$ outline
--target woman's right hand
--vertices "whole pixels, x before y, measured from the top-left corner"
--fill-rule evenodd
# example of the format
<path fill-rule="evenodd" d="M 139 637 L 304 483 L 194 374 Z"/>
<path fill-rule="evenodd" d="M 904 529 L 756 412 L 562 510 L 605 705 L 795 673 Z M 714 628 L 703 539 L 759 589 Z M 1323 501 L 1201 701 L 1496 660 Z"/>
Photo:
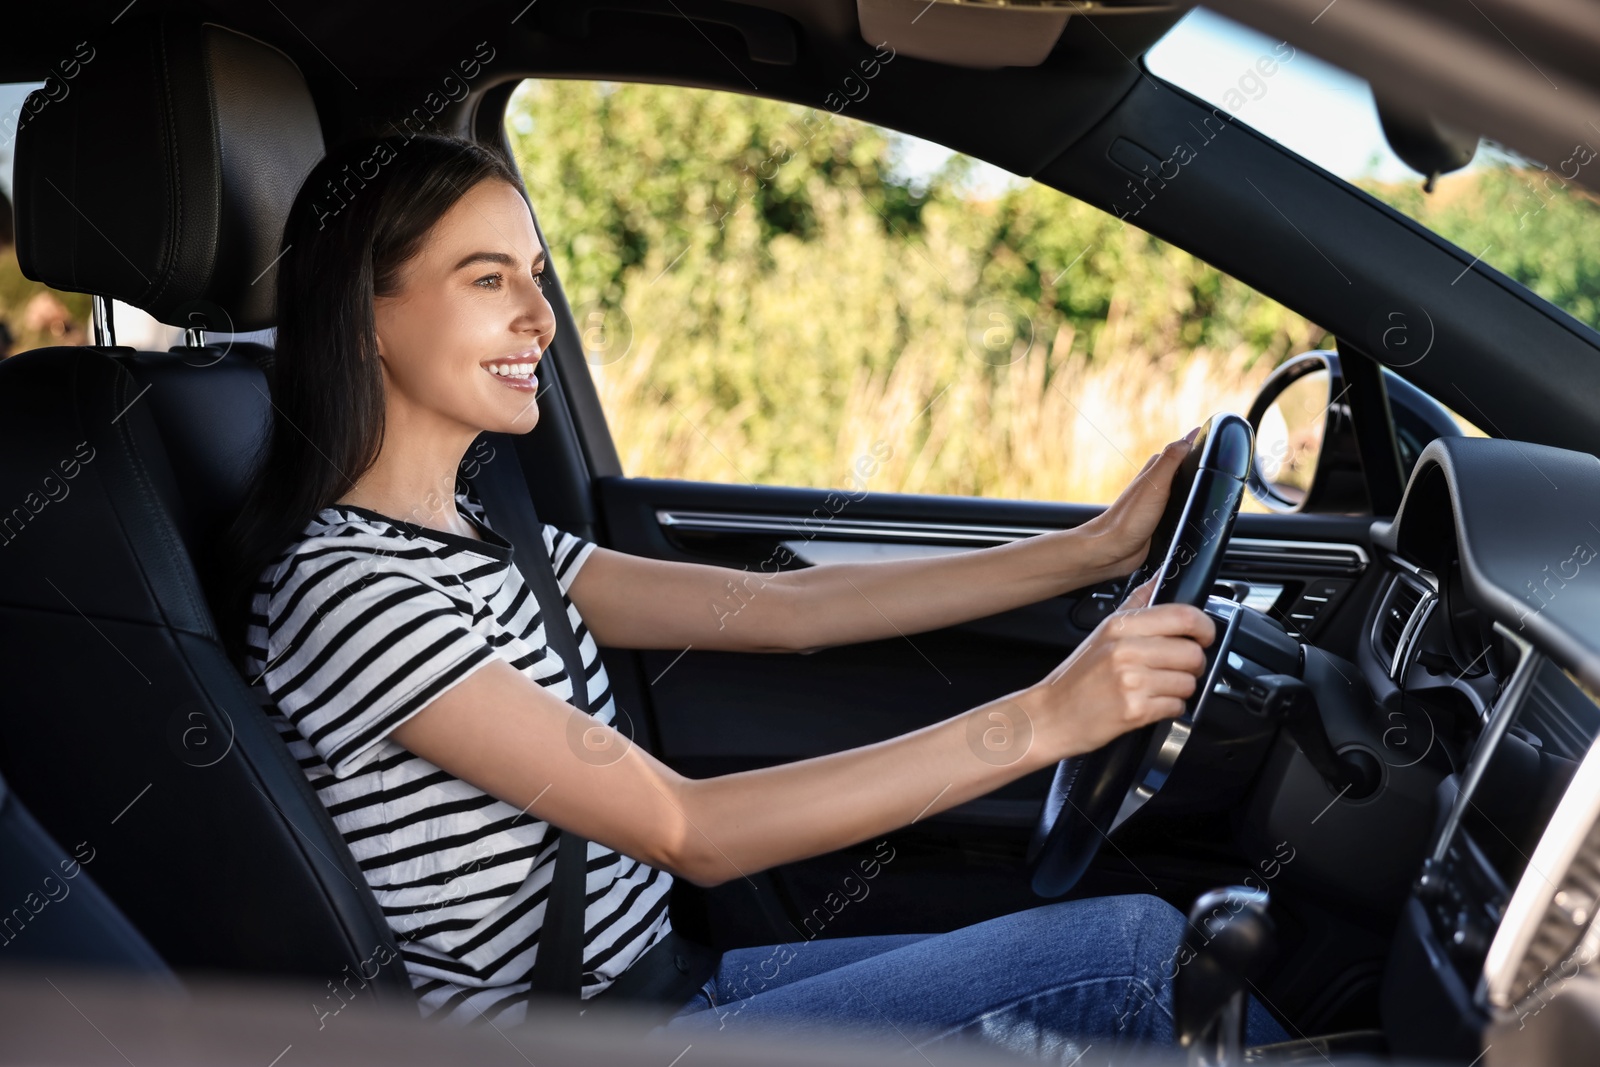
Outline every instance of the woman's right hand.
<path fill-rule="evenodd" d="M 1135 589 L 1118 610 L 1106 618 L 1064 661 L 1031 689 L 1033 713 L 1040 717 L 1033 730 L 1060 759 L 1095 751 L 1127 731 L 1182 714 L 1206 667 L 1204 648 L 1215 639 L 1215 624 L 1202 610 L 1187 604 L 1148 605 L 1159 574 Z"/>

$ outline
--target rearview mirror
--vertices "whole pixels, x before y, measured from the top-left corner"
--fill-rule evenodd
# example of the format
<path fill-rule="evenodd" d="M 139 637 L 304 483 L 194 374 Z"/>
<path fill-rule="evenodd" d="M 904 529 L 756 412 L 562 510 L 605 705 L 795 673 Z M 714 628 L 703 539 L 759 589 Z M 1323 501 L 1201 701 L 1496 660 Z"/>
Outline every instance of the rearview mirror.
<path fill-rule="evenodd" d="M 1304 512 L 1363 513 L 1370 509 L 1338 356 L 1335 352 L 1318 350 L 1290 358 L 1267 378 L 1246 415 L 1255 433 L 1255 450 L 1247 483 L 1250 493 L 1271 512 Z"/>
<path fill-rule="evenodd" d="M 1424 191 L 1431 193 L 1438 175 L 1464 168 L 1475 155 L 1480 138 L 1475 134 L 1441 121 L 1432 115 L 1374 94 L 1374 101 L 1381 128 L 1387 141 L 1398 158 L 1425 178 Z"/>

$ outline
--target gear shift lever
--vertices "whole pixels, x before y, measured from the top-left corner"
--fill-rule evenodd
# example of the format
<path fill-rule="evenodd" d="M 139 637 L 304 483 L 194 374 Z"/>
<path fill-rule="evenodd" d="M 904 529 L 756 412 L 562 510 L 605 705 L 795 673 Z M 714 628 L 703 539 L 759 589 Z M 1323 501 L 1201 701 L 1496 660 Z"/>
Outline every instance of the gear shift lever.
<path fill-rule="evenodd" d="M 1191 909 L 1181 948 L 1173 995 L 1175 1028 L 1179 1044 L 1188 1049 L 1191 1067 L 1235 1067 L 1243 1063 L 1243 1054 L 1248 985 L 1261 976 L 1276 951 L 1276 928 L 1268 912 L 1268 893 L 1239 886 L 1230 886 L 1202 893 Z"/>

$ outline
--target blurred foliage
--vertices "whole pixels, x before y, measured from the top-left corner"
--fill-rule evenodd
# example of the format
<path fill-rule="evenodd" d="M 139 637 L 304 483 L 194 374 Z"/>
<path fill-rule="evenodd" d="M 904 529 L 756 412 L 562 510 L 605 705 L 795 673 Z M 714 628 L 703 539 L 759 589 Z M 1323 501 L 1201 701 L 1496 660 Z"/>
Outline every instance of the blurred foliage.
<path fill-rule="evenodd" d="M 1549 168 L 1496 156 L 1490 148 L 1484 165 L 1440 177 L 1432 194 L 1423 193 L 1420 180 L 1404 183 L 1357 182 L 1362 188 L 1547 299 L 1591 327 L 1600 329 L 1600 197 L 1567 179 L 1578 175 L 1580 167 L 1600 168 L 1600 159 L 1575 157 Z"/>
<path fill-rule="evenodd" d="M 524 82 L 508 108 L 508 133 L 578 324 L 624 468 L 629 475 L 822 487 L 846 485 L 858 459 L 879 443 L 890 453 L 871 481 L 876 490 L 1109 502 L 1152 452 L 1219 409 L 1244 410 L 1262 379 L 1287 356 L 1333 343 L 1324 330 L 1196 259 L 1089 205 L 1020 178 L 996 189 L 975 183 L 975 161 L 956 154 L 931 174 L 906 175 L 898 162 L 908 139 L 843 115 L 752 97 L 671 86 L 549 80 Z M 1572 308 L 1595 299 L 1593 259 L 1584 258 L 1565 212 L 1553 207 L 1521 224 L 1549 228 L 1549 247 L 1519 235 L 1525 262 L 1505 268 Z M 1517 215 L 1486 220 L 1464 196 L 1455 210 L 1429 200 L 1430 224 L 1475 252 L 1476 226 L 1518 227 Z M 1392 200 L 1412 196 L 1408 187 L 1382 190 Z"/>

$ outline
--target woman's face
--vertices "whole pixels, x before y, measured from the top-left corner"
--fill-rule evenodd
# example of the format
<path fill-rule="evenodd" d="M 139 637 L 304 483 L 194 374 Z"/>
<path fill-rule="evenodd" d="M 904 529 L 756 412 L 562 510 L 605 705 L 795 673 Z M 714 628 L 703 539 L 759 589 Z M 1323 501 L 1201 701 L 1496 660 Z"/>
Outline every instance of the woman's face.
<path fill-rule="evenodd" d="M 459 428 L 468 441 L 480 431 L 524 433 L 537 423 L 536 377 L 504 377 L 489 368 L 516 365 L 524 375 L 543 353 L 556 331 L 553 312 L 542 291 L 545 259 L 528 206 L 516 189 L 499 179 L 485 179 L 474 186 L 434 225 L 416 255 L 401 270 L 399 292 L 374 300 L 374 317 L 390 418 L 413 432 L 431 429 L 449 433 Z"/>

